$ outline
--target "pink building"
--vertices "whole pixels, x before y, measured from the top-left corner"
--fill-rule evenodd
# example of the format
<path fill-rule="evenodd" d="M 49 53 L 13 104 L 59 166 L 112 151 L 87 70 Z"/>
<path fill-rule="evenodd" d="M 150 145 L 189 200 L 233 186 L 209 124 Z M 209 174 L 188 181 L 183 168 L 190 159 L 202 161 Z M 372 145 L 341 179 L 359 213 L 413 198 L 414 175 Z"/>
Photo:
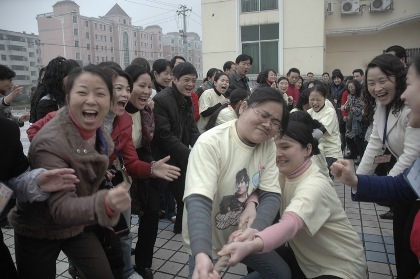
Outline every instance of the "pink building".
<path fill-rule="evenodd" d="M 62 0 L 53 5 L 53 12 L 37 15 L 37 18 L 41 52 L 42 64 L 45 65 L 52 59 L 60 55 L 70 59 L 76 60 L 82 65 L 86 65 L 90 63 L 97 64 L 104 61 L 114 61 L 124 68 L 129 65 L 132 60 L 137 57 L 142 57 L 148 60 L 152 63 L 155 59 L 163 58 L 162 37 L 162 30 L 159 26 L 155 25 L 144 28 L 132 25 L 132 20 L 122 8 L 116 3 L 105 16 L 97 18 L 87 17 L 79 14 L 79 6 L 74 1 L 68 0 Z"/>

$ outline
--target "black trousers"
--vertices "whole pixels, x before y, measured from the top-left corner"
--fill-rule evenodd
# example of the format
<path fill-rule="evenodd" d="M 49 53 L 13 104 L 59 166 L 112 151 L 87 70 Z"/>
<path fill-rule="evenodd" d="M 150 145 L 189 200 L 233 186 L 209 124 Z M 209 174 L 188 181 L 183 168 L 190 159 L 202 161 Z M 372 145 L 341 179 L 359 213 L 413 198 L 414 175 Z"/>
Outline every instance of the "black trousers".
<path fill-rule="evenodd" d="M 85 278 L 100 278 L 113 279 L 114 277 L 103 248 L 97 237 L 93 231 L 84 232 L 72 238 L 61 240 L 40 239 L 23 236 L 15 232 L 15 242 L 16 262 L 20 279 L 31 278 L 55 279 L 56 275 L 56 261 L 59 255 L 62 250 L 67 256 L 74 263 Z"/>
<path fill-rule="evenodd" d="M 174 232 L 179 233 L 183 232 L 182 231 L 182 222 L 184 206 L 183 198 L 185 187 L 186 170 L 181 170 L 181 176 L 177 179 L 173 181 L 168 183 L 168 186 L 172 193 L 174 197 L 177 204 L 177 210 L 176 221 L 174 227 Z"/>
<path fill-rule="evenodd" d="M 308 279 L 304 274 L 299 265 L 294 254 L 292 249 L 288 246 L 284 245 L 275 250 L 283 259 L 289 266 L 290 269 L 292 274 L 292 279 Z M 329 275 L 325 275 L 313 278 L 314 279 L 341 279 L 340 277 Z"/>
<path fill-rule="evenodd" d="M 3 278 L 4 275 L 4 278 L 17 279 L 18 275 L 15 266 L 8 248 L 5 244 L 4 241 L 3 237 L 3 233 L 0 229 L 0 241 L 1 239 L 0 246 L 0 273 Z"/>
<path fill-rule="evenodd" d="M 396 266 L 398 277 L 398 279 L 405 279 L 414 278 L 420 271 L 420 267 L 419 262 L 416 256 L 412 251 L 410 245 L 410 236 L 415 216 L 419 208 L 419 205 L 415 203 L 409 204 L 394 204 L 393 230 L 394 238 L 394 245 Z"/>
<path fill-rule="evenodd" d="M 154 246 L 156 241 L 159 221 L 161 185 L 159 179 L 152 179 L 148 180 L 139 180 L 131 187 L 137 187 L 137 191 L 140 196 L 136 197 L 140 200 L 144 213 L 144 215 L 139 218 L 138 239 L 135 249 L 135 262 L 137 267 L 151 268 L 153 257 Z"/>

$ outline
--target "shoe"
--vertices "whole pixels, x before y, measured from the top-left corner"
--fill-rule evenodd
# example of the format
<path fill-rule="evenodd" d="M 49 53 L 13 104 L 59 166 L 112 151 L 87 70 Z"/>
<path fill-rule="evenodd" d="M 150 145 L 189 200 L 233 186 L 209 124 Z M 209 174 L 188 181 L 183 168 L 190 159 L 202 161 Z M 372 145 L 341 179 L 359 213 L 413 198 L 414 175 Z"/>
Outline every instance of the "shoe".
<path fill-rule="evenodd" d="M 171 222 L 174 223 L 176 222 L 176 216 L 174 216 L 170 218 Z"/>
<path fill-rule="evenodd" d="M 128 279 L 143 279 L 143 277 L 139 274 L 136 272 L 135 271 L 132 275 L 127 278 Z"/>
<path fill-rule="evenodd" d="M 139 274 L 145 279 L 152 279 L 154 278 L 153 271 L 152 269 L 143 267 L 141 267 L 137 268 L 138 275 Z"/>
<path fill-rule="evenodd" d="M 383 214 L 381 214 L 378 216 L 382 219 L 394 220 L 393 219 L 393 211 L 389 211 Z"/>

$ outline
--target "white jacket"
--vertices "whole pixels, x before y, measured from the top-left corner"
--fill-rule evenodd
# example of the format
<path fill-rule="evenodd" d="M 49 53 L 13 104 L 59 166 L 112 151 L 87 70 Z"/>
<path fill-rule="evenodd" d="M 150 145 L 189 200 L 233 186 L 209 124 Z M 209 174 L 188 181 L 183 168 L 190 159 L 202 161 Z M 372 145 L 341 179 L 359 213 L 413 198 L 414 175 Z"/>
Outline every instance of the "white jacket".
<path fill-rule="evenodd" d="M 396 117 L 391 111 L 388 116 L 387 120 L 386 145 L 388 149 L 397 159 L 396 163 L 389 173 L 390 176 L 395 176 L 403 172 L 406 168 L 410 167 L 420 154 L 420 128 L 413 128 L 409 126 L 407 117 L 410 109 L 405 105 Z M 385 127 L 386 109 L 385 107 L 377 103 L 376 110 L 374 115 L 373 128 L 371 136 L 363 157 L 356 173 L 359 174 L 372 175 L 377 165 L 373 163 L 375 156 L 383 154 L 382 146 L 383 144 L 383 136 Z"/>

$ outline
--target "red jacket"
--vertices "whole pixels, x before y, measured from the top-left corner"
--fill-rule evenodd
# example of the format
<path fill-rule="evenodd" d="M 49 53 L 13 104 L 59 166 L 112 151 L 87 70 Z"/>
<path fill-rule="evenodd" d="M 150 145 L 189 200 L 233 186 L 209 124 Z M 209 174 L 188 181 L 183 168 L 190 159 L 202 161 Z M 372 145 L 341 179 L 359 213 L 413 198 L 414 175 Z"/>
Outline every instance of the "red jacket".
<path fill-rule="evenodd" d="M 115 146 L 115 149 L 121 152 L 123 158 L 129 175 L 142 179 L 146 179 L 151 177 L 151 164 L 140 160 L 134 147 L 132 139 L 132 117 L 126 112 L 121 116 L 116 116 L 113 125 L 113 131 L 111 136 Z M 28 128 L 27 132 L 29 140 L 32 141 L 33 138 L 40 129 L 56 115 L 57 111 L 55 111 L 48 114 L 43 118 L 39 120 Z M 110 156 L 110 163 L 117 159 L 117 155 L 114 151 Z"/>
<path fill-rule="evenodd" d="M 417 213 L 417 214 L 413 223 L 410 240 L 411 244 L 411 249 L 420 261 L 420 209 Z"/>
<path fill-rule="evenodd" d="M 194 121 L 196 122 L 200 119 L 199 108 L 199 98 L 197 94 L 198 93 L 192 92 L 191 96 L 193 107 L 193 113 Z"/>
<path fill-rule="evenodd" d="M 341 104 L 341 106 L 344 106 L 347 101 L 349 94 L 347 90 L 345 90 L 342 95 Z M 341 110 L 342 115 L 343 117 L 347 116 L 347 111 L 345 108 Z"/>
<path fill-rule="evenodd" d="M 289 84 L 288 88 L 286 92 L 288 96 L 292 96 L 293 98 L 293 104 L 296 105 L 298 101 L 300 93 L 298 89 L 296 88 L 294 84 Z"/>

